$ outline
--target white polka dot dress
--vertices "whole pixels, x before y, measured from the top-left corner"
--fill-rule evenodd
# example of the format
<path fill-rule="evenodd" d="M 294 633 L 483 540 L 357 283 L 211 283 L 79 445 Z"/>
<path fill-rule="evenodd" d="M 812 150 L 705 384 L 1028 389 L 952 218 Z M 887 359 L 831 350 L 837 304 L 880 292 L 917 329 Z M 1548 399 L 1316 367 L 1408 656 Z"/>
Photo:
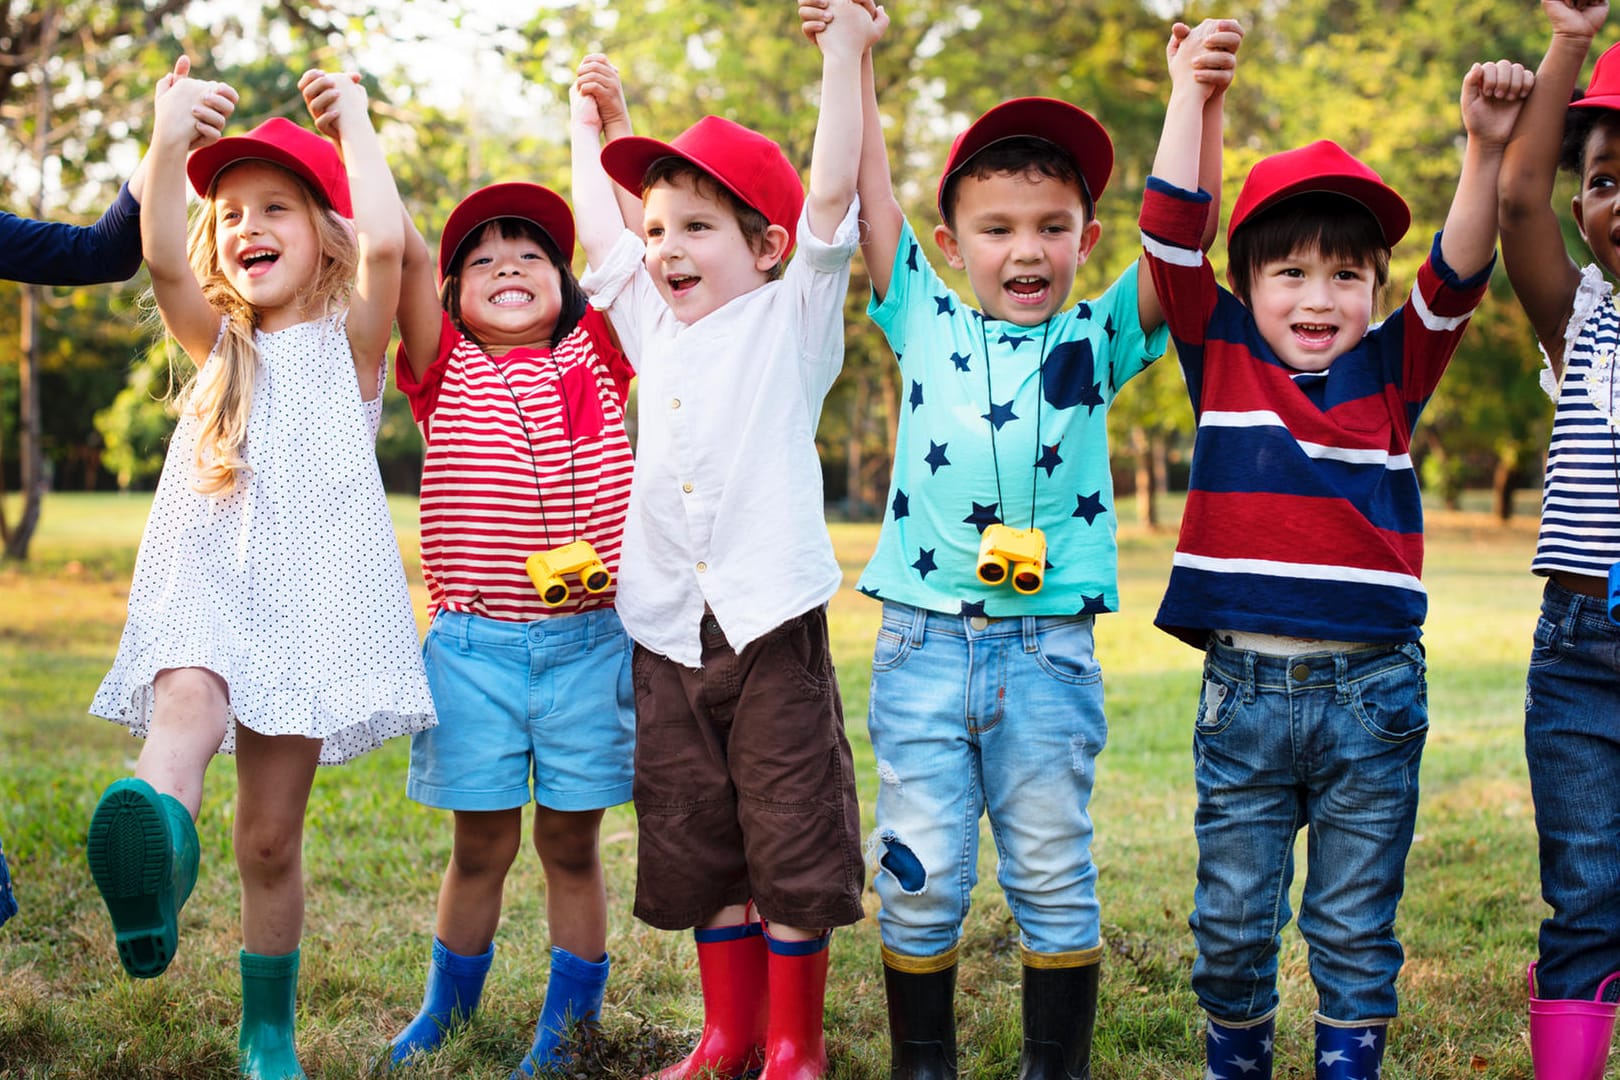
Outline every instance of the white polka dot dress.
<path fill-rule="evenodd" d="M 223 677 L 236 721 L 261 734 L 322 738 L 321 764 L 340 763 L 379 746 L 384 739 L 429 728 L 435 723 L 409 595 L 373 449 L 383 400 L 361 401 L 342 312 L 275 332 L 255 334 L 260 353 L 244 455 L 250 467 L 227 498 L 201 495 L 192 488 L 199 420 L 183 414 L 174 434 L 138 553 L 119 652 L 89 710 L 145 736 L 152 718 L 154 676 L 164 669 L 202 666 Z M 230 729 L 220 751 L 234 751 L 234 728 Z"/>

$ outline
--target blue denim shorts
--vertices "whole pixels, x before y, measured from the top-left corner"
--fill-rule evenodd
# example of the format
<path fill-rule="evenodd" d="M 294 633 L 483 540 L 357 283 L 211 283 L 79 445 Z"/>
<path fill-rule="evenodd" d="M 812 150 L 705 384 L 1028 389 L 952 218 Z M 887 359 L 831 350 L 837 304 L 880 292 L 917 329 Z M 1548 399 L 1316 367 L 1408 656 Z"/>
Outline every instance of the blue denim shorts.
<path fill-rule="evenodd" d="M 407 792 L 413 800 L 444 809 L 476 811 L 515 809 L 533 800 L 550 809 L 565 811 L 595 810 L 623 803 L 631 798 L 634 749 L 634 716 L 630 642 L 615 611 L 607 608 L 526 623 L 502 621 L 443 609 L 434 619 L 423 646 L 424 665 L 438 715 L 438 726 L 413 735 Z"/>

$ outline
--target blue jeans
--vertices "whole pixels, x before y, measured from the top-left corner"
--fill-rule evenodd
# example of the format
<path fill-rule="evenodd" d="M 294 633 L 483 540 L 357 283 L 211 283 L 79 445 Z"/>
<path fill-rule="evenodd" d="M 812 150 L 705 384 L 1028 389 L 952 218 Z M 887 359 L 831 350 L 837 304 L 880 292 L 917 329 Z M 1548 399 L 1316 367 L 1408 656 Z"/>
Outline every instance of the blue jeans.
<path fill-rule="evenodd" d="M 1592 998 L 1601 980 L 1620 968 L 1620 627 L 1608 621 L 1602 601 L 1573 593 L 1550 581 L 1546 585 L 1528 673 L 1525 707 L 1525 745 L 1539 837 L 1542 893 L 1553 914 L 1541 924 L 1537 973 L 1538 996 L 1548 999 Z"/>
<path fill-rule="evenodd" d="M 868 722 L 880 778 L 873 849 L 877 856 L 876 889 L 882 904 L 878 919 L 884 945 L 908 956 L 937 956 L 956 946 L 977 877 L 980 814 L 987 811 L 999 858 L 997 877 L 1028 949 L 1043 954 L 1094 948 L 1100 939 L 1088 806 L 1096 759 L 1107 739 L 1101 672 L 1093 654 L 1092 617 L 967 618 L 886 602 L 874 653 Z"/>
<path fill-rule="evenodd" d="M 1214 1017 L 1234 1022 L 1260 1018 L 1275 1009 L 1279 932 L 1289 922 L 1294 843 L 1299 828 L 1307 828 L 1309 862 L 1299 919 L 1322 1015 L 1341 1022 L 1389 1019 L 1398 1013 L 1394 982 L 1404 958 L 1393 927 L 1417 810 L 1419 765 L 1428 725 L 1425 664 L 1418 644 L 1275 658 L 1212 643 L 1207 653 L 1194 740 L 1199 859 L 1192 926 L 1199 949 L 1191 980 L 1201 1006 Z"/>

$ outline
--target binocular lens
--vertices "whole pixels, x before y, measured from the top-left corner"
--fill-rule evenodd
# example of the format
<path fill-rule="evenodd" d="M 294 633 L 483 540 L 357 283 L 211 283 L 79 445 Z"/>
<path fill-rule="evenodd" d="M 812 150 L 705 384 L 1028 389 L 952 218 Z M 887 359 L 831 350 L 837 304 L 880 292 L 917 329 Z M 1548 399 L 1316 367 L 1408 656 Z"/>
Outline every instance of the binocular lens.
<path fill-rule="evenodd" d="M 1015 590 L 1024 594 L 1032 594 L 1040 589 L 1042 580 L 1040 575 L 1032 571 L 1022 571 L 1014 574 L 1013 583 Z"/>
<path fill-rule="evenodd" d="M 554 581 L 545 588 L 542 593 L 542 599 L 547 605 L 555 607 L 561 604 L 567 599 L 568 591 L 567 585 L 559 581 Z"/>
<path fill-rule="evenodd" d="M 988 584 L 997 584 L 1004 580 L 1006 572 L 1006 567 L 997 561 L 987 561 L 980 564 L 978 575 L 982 581 Z"/>
<path fill-rule="evenodd" d="M 583 583 L 587 592 L 596 593 L 604 591 L 610 583 L 610 575 L 604 569 L 588 573 L 585 577 Z"/>

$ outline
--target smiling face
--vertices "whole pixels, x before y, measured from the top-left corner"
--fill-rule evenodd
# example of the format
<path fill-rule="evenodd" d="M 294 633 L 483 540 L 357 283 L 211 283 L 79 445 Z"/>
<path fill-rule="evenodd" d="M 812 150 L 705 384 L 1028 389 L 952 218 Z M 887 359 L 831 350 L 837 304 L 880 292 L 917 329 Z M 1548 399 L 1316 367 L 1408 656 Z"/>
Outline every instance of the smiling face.
<path fill-rule="evenodd" d="M 1019 172 L 961 177 L 954 192 L 953 225 L 938 225 L 935 236 L 951 267 L 967 271 L 969 283 L 985 316 L 1022 326 L 1036 326 L 1062 309 L 1067 302 L 1078 268 L 1087 260 L 1101 230 L 1098 223 L 1088 219 L 1078 182 L 1052 178 L 1032 169 Z"/>
<path fill-rule="evenodd" d="M 1333 361 L 1360 342 L 1371 323 L 1377 286 L 1375 267 L 1370 261 L 1350 256 L 1324 256 L 1317 248 L 1302 248 L 1285 258 L 1261 262 L 1250 281 L 1248 303 L 1261 336 L 1285 364 L 1298 371 L 1315 372 L 1325 371 Z"/>
<path fill-rule="evenodd" d="M 231 166 L 219 175 L 213 190 L 213 215 L 218 268 L 234 291 L 259 313 L 259 326 L 266 331 L 278 330 L 312 318 L 310 286 L 317 280 L 321 249 L 314 216 L 324 211 L 294 174 L 267 162 L 248 160 Z"/>
<path fill-rule="evenodd" d="M 1573 199 L 1574 218 L 1594 257 L 1612 277 L 1620 277 L 1620 121 L 1605 114 L 1587 134 L 1581 159 L 1580 187 Z"/>
<path fill-rule="evenodd" d="M 779 226 L 769 226 L 758 245 L 751 245 L 734 210 L 718 195 L 707 192 L 689 177 L 652 182 L 644 191 L 644 227 L 646 238 L 646 267 L 656 286 L 678 320 L 689 325 L 766 283 L 786 250 L 787 232 Z"/>
<path fill-rule="evenodd" d="M 543 245 L 519 228 L 503 228 L 501 220 L 489 223 L 463 245 L 455 272 L 458 279 L 458 317 L 464 329 L 494 356 L 516 347 L 545 348 L 552 345 L 562 306 L 559 269 Z"/>

